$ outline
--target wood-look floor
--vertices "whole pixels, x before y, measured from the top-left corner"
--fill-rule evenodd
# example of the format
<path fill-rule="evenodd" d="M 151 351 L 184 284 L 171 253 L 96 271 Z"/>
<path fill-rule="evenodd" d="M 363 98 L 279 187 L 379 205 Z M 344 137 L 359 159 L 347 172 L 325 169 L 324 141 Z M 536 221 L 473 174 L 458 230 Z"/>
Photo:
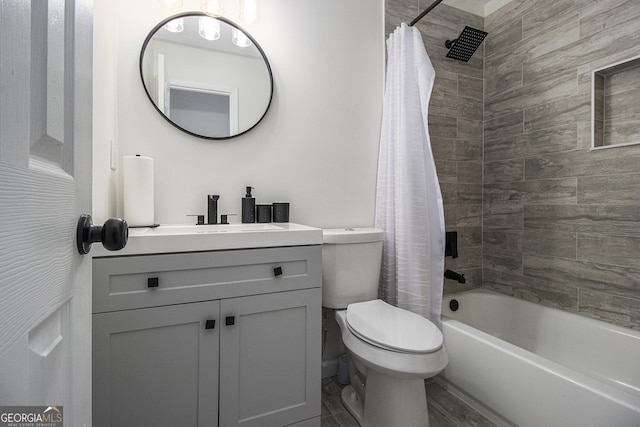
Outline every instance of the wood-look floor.
<path fill-rule="evenodd" d="M 430 381 L 426 383 L 429 413 L 429 419 L 431 427 L 460 427 L 464 426 L 485 427 L 492 427 L 496 425 L 487 419 L 453 395 L 448 392 L 441 385 L 434 381 Z M 322 380 L 322 408 L 321 427 L 360 427 L 342 404 L 340 393 L 343 387 L 337 381 L 335 376 Z"/>

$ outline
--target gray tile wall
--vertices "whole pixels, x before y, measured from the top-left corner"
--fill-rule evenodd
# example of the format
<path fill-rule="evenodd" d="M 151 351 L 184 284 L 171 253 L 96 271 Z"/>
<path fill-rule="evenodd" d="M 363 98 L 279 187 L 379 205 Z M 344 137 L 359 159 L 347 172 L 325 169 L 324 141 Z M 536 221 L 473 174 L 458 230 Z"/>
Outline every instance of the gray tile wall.
<path fill-rule="evenodd" d="M 465 275 L 466 284 L 460 285 L 456 281 L 445 279 L 445 293 L 480 286 L 482 278 L 482 137 L 483 121 L 483 46 L 478 50 L 468 64 L 445 57 L 448 50 L 444 45 L 447 39 L 455 39 L 466 25 L 483 30 L 484 18 L 441 4 L 415 25 L 422 35 L 425 46 L 436 71 L 436 77 L 429 108 L 429 131 L 444 202 L 446 229 L 458 231 L 458 242 L 459 258 L 446 257 L 446 267 Z M 431 4 L 431 0 L 386 0 L 386 35 L 390 34 L 402 22 L 409 23 L 427 7 Z"/>
<path fill-rule="evenodd" d="M 465 274 L 468 287 L 480 286 L 640 330 L 640 145 L 591 151 L 591 71 L 640 54 L 640 2 L 636 0 L 515 0 L 484 19 L 441 4 L 417 24 L 436 70 L 436 79 L 430 107 L 430 132 L 445 204 L 446 229 L 460 232 L 460 258 L 446 261 L 447 267 Z M 446 58 L 445 40 L 455 38 L 466 25 L 489 31 L 489 36 L 468 64 Z M 430 4 L 432 0 L 386 0 L 386 34 L 402 22 L 409 22 Z M 456 282 L 445 280 L 445 293 L 460 289 Z"/>
<path fill-rule="evenodd" d="M 486 18 L 485 27 L 489 33 L 485 49 L 483 225 L 484 254 L 483 287 L 630 327 L 640 329 L 640 147 L 622 147 L 590 152 L 591 71 L 640 54 L 640 3 L 636 0 L 516 0 Z M 635 121 L 635 131 L 640 130 L 640 123 Z"/>

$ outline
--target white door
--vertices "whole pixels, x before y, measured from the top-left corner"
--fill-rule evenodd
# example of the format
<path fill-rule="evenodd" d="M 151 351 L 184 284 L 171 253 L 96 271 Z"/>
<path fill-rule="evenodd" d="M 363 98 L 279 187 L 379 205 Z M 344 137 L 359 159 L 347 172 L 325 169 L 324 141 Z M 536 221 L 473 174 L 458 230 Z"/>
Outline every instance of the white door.
<path fill-rule="evenodd" d="M 91 204 L 92 68 L 92 15 L 91 0 L 0 0 L 0 406 L 17 405 L 63 406 L 64 425 L 73 426 L 91 425 L 91 261 L 89 256 L 81 256 L 76 249 L 75 228 L 80 213 L 90 213 Z"/>

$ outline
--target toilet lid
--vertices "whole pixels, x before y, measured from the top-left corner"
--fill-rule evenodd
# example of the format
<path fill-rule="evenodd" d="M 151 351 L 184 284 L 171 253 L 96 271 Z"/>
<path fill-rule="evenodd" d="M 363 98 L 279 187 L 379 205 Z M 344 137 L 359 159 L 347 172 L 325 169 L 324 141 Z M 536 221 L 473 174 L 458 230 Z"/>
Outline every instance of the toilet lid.
<path fill-rule="evenodd" d="M 441 331 L 429 320 L 417 314 L 390 305 L 380 300 L 374 300 L 365 302 L 350 304 L 347 308 L 346 316 L 348 325 L 351 331 L 360 338 L 377 346 L 400 352 L 411 353 L 430 353 L 436 351 L 442 347 L 443 337 Z"/>

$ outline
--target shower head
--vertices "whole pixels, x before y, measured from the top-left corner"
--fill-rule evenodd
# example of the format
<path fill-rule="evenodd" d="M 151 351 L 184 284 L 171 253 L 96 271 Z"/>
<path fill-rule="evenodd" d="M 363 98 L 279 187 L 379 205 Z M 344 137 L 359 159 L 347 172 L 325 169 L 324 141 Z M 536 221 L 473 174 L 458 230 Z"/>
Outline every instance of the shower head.
<path fill-rule="evenodd" d="M 486 37 L 488 33 L 468 26 L 466 26 L 458 38 L 452 41 L 447 39 L 445 46 L 450 49 L 446 56 L 450 58 L 468 62 L 469 60 Z"/>

